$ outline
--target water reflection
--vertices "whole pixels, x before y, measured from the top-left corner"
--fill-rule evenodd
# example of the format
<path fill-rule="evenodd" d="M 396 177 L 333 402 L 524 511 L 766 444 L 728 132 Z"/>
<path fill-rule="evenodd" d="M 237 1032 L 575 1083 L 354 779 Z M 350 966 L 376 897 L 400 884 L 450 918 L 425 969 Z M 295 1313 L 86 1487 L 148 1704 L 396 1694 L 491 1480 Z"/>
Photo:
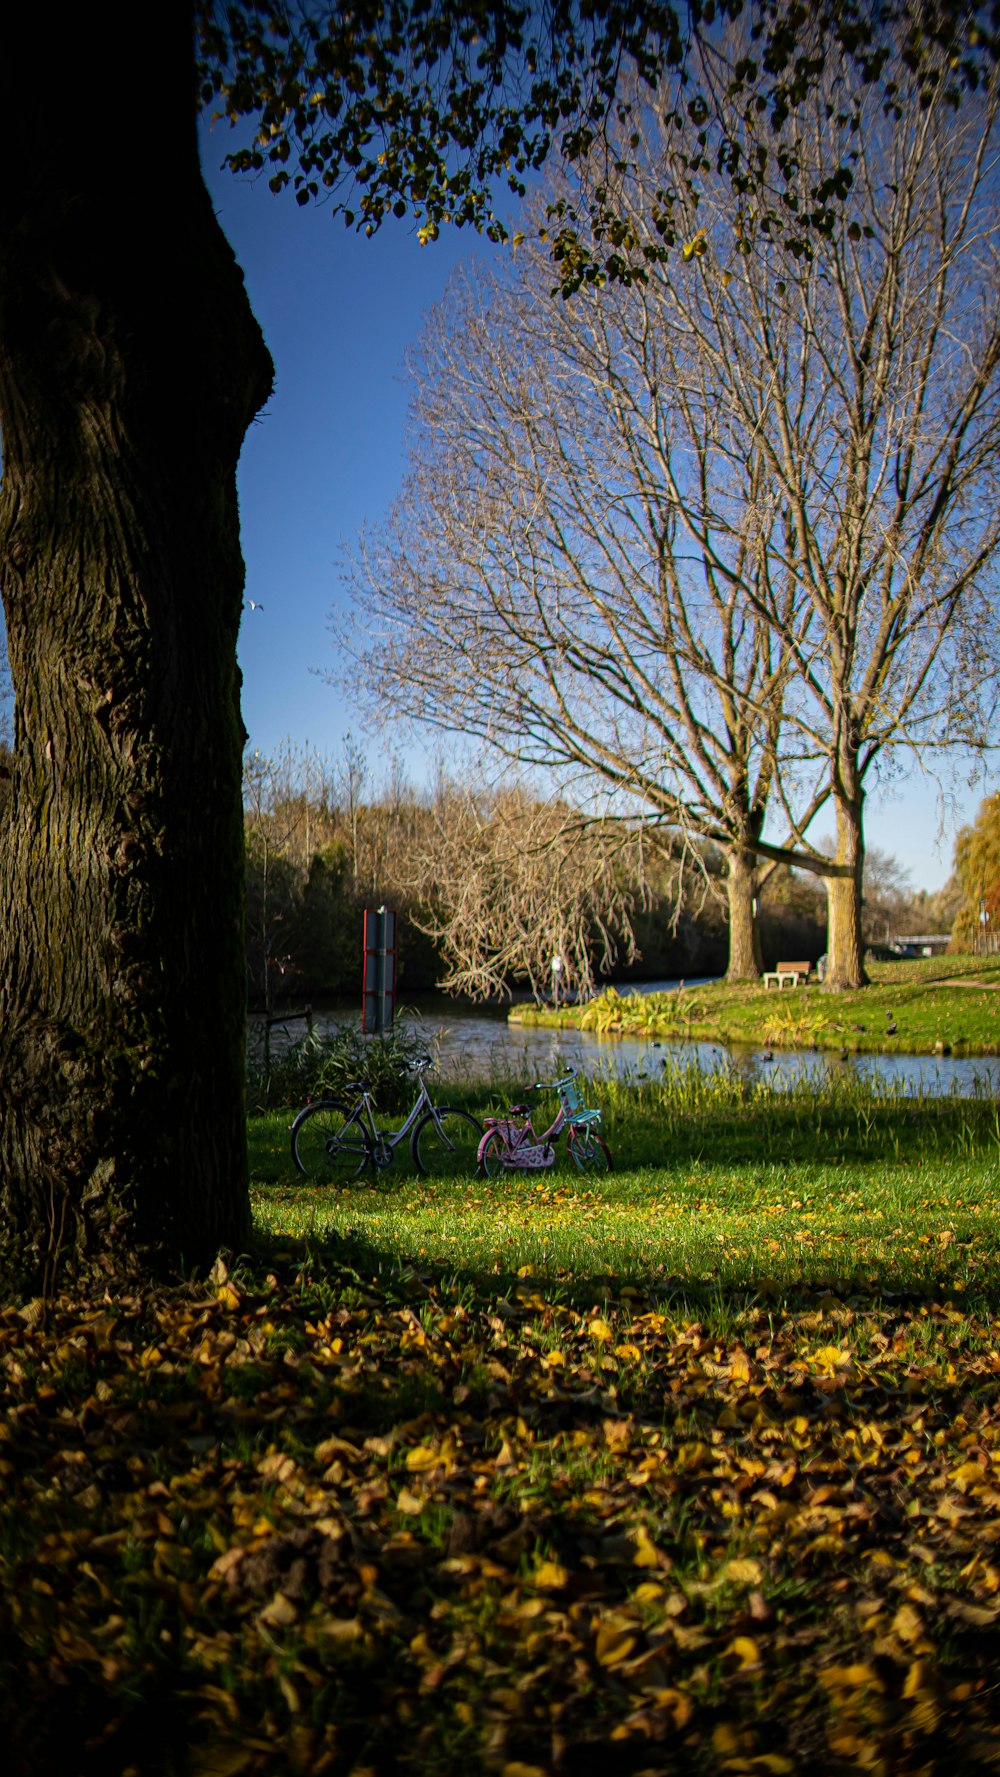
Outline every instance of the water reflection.
<path fill-rule="evenodd" d="M 822 1050 L 773 1051 L 721 1046 L 716 1043 L 654 1040 L 644 1037 L 603 1037 L 591 1032 L 522 1027 L 508 1024 L 504 1011 L 468 1010 L 440 996 L 420 1000 L 414 1007 L 414 1023 L 422 1031 L 443 1078 L 487 1080 L 501 1087 L 525 1087 L 540 1079 L 552 1079 L 571 1066 L 590 1076 L 600 1073 L 637 1079 L 658 1077 L 665 1068 L 697 1065 L 705 1074 L 734 1067 L 752 1080 L 766 1078 L 777 1091 L 805 1078 L 819 1079 L 845 1073 L 870 1081 L 879 1091 L 909 1095 L 950 1096 L 994 1096 L 1000 1082 L 1000 1057 L 861 1055 L 842 1058 L 839 1053 Z M 355 1004 L 343 1004 L 317 1010 L 313 1026 L 320 1034 L 358 1015 Z M 303 1034 L 303 1024 L 274 1028 L 271 1042 L 276 1053 Z M 674 982 L 650 984 L 660 988 L 677 987 Z"/>

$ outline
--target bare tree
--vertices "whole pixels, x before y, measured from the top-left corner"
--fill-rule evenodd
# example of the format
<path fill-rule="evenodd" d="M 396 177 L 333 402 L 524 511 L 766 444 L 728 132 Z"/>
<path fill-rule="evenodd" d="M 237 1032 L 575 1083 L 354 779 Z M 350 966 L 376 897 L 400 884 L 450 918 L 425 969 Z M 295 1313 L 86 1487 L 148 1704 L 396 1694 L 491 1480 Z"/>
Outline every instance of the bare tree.
<path fill-rule="evenodd" d="M 562 786 L 610 787 L 620 806 L 719 844 L 727 858 L 731 976 L 759 972 L 753 905 L 770 865 L 758 863 L 764 820 L 781 762 L 779 740 L 792 659 L 788 638 L 759 612 L 773 603 L 794 634 L 795 577 L 775 585 L 761 531 L 762 490 L 746 495 L 718 438 L 718 407 L 711 390 L 681 409 L 669 399 L 689 342 L 669 344 L 662 279 L 621 299 L 616 292 L 554 306 L 543 257 L 531 256 L 516 294 L 493 278 L 457 282 L 430 321 L 418 362 L 413 469 L 387 528 L 363 546 L 352 576 L 361 618 L 353 647 L 393 685 L 392 711 L 479 740 L 513 763 L 555 771 Z M 676 494 L 680 457 L 701 488 L 715 490 L 700 550 L 683 538 Z M 787 757 L 783 766 L 782 797 L 795 801 L 804 762 Z M 796 800 L 801 825 L 824 794 L 811 789 Z"/>
<path fill-rule="evenodd" d="M 285 940 L 290 911 L 302 874 L 297 853 L 302 851 L 303 831 L 310 819 L 307 754 L 303 755 L 291 742 L 285 742 L 272 757 L 257 750 L 245 754 L 243 770 L 243 795 L 248 873 L 247 941 L 251 983 L 268 1015 L 273 1011 L 276 987 L 287 985 L 294 973 L 294 961 Z"/>
<path fill-rule="evenodd" d="M 643 139 L 613 201 L 638 233 L 650 227 L 651 194 L 670 186 L 689 238 L 683 258 L 651 266 L 646 284 L 551 302 L 548 260 L 525 248 L 512 282 L 468 278 L 432 318 L 416 363 L 412 469 L 388 525 L 365 541 L 350 575 L 365 631 L 354 647 L 393 684 L 395 708 L 560 776 L 602 782 L 666 820 L 719 843 L 729 864 L 733 976 L 754 972 L 752 905 L 769 862 L 795 863 L 827 881 L 831 987 L 861 984 L 865 782 L 897 751 L 981 741 L 989 731 L 993 572 L 1000 539 L 995 463 L 1000 437 L 996 83 L 954 114 L 942 99 L 910 107 L 902 67 L 898 116 L 853 92 L 861 113 L 854 189 L 842 223 L 807 256 L 786 241 L 753 240 L 738 182 L 706 169 L 696 202 L 688 198 L 669 123 L 646 110 Z M 832 86 L 787 131 L 797 170 L 794 201 L 816 203 L 835 169 L 824 121 Z M 810 820 L 830 800 L 838 834 L 833 861 L 807 840 Z M 567 203 L 609 173 L 591 162 L 573 187 L 561 172 L 544 195 Z M 747 120 L 734 110 L 729 152 L 753 150 Z"/>
<path fill-rule="evenodd" d="M 809 752 L 823 752 L 836 827 L 835 872 L 827 873 L 831 986 L 852 986 L 860 981 L 865 782 L 898 750 L 920 751 L 983 744 L 993 724 L 996 568 L 1000 528 L 996 462 L 1000 438 L 1000 226 L 996 81 L 958 117 L 942 97 L 918 107 L 900 69 L 899 111 L 891 117 L 870 100 L 863 106 L 850 208 L 844 224 L 811 258 L 790 255 L 785 244 L 743 255 L 731 195 L 718 191 L 699 206 L 689 304 L 716 367 L 718 392 L 753 443 L 779 523 L 767 527 L 774 570 L 794 574 L 799 592 L 795 695 L 784 700 Z M 800 164 L 799 201 L 812 202 L 832 170 L 825 116 L 838 90 L 828 81 L 788 137 Z"/>
<path fill-rule="evenodd" d="M 641 839 L 623 835 L 615 822 L 607 832 L 598 823 L 582 822 L 572 807 L 539 799 L 522 785 L 476 790 L 442 777 L 419 822 L 413 822 L 394 858 L 395 873 L 412 896 L 409 919 L 438 945 L 446 971 L 439 985 L 477 999 L 508 996 L 512 981 L 522 980 L 539 1000 L 556 984 L 558 992 L 578 992 L 592 987 L 594 952 L 606 965 L 622 950 L 628 962 L 635 956 L 629 914 L 641 890 Z"/>
<path fill-rule="evenodd" d="M 868 846 L 865 855 L 864 895 L 862 909 L 864 938 L 867 943 L 875 943 L 914 928 L 903 924 L 914 901 L 914 890 L 910 873 L 894 856 L 880 849 Z"/>
<path fill-rule="evenodd" d="M 332 794 L 335 801 L 342 806 L 350 837 L 352 878 L 356 890 L 361 878 L 361 838 L 364 810 L 364 789 L 369 776 L 369 769 L 363 746 L 351 732 L 343 737 L 340 760 L 332 783 Z"/>

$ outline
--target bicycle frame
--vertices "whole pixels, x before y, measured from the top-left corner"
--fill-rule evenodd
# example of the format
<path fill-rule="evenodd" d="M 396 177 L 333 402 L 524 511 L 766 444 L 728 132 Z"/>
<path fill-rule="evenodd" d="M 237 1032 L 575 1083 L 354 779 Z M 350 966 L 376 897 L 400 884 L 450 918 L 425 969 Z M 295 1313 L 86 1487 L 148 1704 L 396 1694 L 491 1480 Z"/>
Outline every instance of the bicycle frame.
<path fill-rule="evenodd" d="M 363 1134 L 370 1149 L 372 1161 L 378 1169 L 384 1169 L 392 1164 L 396 1147 L 413 1132 L 418 1122 L 430 1114 L 439 1132 L 443 1133 L 438 1108 L 434 1103 L 426 1086 L 425 1072 L 433 1065 L 429 1057 L 423 1057 L 410 1064 L 418 1076 L 418 1094 L 403 1124 L 397 1130 L 381 1129 L 376 1125 L 374 1093 L 366 1081 L 360 1080 L 346 1082 L 344 1094 L 353 1101 L 350 1115 L 344 1129 L 356 1126 Z"/>
<path fill-rule="evenodd" d="M 564 1130 L 570 1128 L 582 1129 L 601 1121 L 601 1111 L 589 1109 L 582 1104 L 574 1070 L 555 1082 L 537 1081 L 533 1090 L 555 1090 L 559 1095 L 559 1107 L 551 1124 L 542 1132 L 535 1131 L 529 1106 L 515 1106 L 502 1116 L 484 1119 L 485 1137 L 480 1149 L 480 1159 L 490 1136 L 498 1134 L 503 1144 L 502 1163 L 506 1169 L 537 1170 L 553 1166 L 555 1159 L 555 1143 Z M 523 1115 L 523 1123 L 515 1123 L 514 1118 Z"/>
<path fill-rule="evenodd" d="M 494 1133 L 499 1134 L 503 1145 L 502 1161 L 505 1168 L 529 1171 L 545 1169 L 553 1165 L 555 1160 L 555 1149 L 551 1138 L 560 1134 L 565 1121 L 561 1109 L 549 1129 L 540 1134 L 535 1132 L 529 1111 L 525 1110 L 523 1124 L 514 1123 L 513 1117 L 519 1113 L 520 1107 L 512 1107 L 512 1111 L 499 1118 L 485 1118 L 484 1125 L 487 1140 Z"/>

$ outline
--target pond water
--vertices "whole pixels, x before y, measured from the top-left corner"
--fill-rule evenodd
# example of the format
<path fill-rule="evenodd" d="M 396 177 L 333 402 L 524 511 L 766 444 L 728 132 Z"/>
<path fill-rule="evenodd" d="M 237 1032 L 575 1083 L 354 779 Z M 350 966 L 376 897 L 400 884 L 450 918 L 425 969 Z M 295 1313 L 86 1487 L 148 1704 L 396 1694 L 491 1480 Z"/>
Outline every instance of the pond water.
<path fill-rule="evenodd" d="M 707 1043 L 602 1036 L 589 1032 L 508 1025 L 505 1009 L 467 1009 L 440 995 L 422 997 L 414 1002 L 412 1022 L 423 1032 L 443 1078 L 483 1079 L 513 1088 L 529 1086 L 539 1079 L 552 1079 L 571 1066 L 589 1076 L 604 1074 L 640 1079 L 657 1077 L 665 1066 L 695 1064 L 707 1073 L 735 1066 L 752 1078 L 767 1078 L 777 1090 L 799 1079 L 848 1074 L 871 1081 L 876 1089 L 908 1095 L 989 1097 L 1000 1093 L 1000 1057 L 858 1055 L 842 1059 L 839 1053 L 822 1050 L 771 1051 Z M 314 1028 L 321 1033 L 358 1015 L 355 1003 L 344 1003 L 315 1009 Z M 272 1046 L 277 1052 L 302 1035 L 306 1026 L 300 1022 L 272 1028 Z M 677 989 L 677 980 L 620 988 L 622 992 Z M 260 1021 L 251 1019 L 252 1042 L 259 1039 Z"/>

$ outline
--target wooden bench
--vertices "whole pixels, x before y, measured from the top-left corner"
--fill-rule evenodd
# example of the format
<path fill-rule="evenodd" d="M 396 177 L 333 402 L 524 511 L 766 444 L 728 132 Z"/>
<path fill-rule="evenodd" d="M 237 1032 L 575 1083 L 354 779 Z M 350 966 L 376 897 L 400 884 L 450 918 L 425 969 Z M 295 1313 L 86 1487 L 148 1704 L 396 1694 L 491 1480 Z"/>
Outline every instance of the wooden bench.
<path fill-rule="evenodd" d="M 811 965 L 804 961 L 794 961 L 790 962 L 779 962 L 775 970 L 764 973 L 762 978 L 765 990 L 774 984 L 780 989 L 806 984 L 810 978 Z"/>

